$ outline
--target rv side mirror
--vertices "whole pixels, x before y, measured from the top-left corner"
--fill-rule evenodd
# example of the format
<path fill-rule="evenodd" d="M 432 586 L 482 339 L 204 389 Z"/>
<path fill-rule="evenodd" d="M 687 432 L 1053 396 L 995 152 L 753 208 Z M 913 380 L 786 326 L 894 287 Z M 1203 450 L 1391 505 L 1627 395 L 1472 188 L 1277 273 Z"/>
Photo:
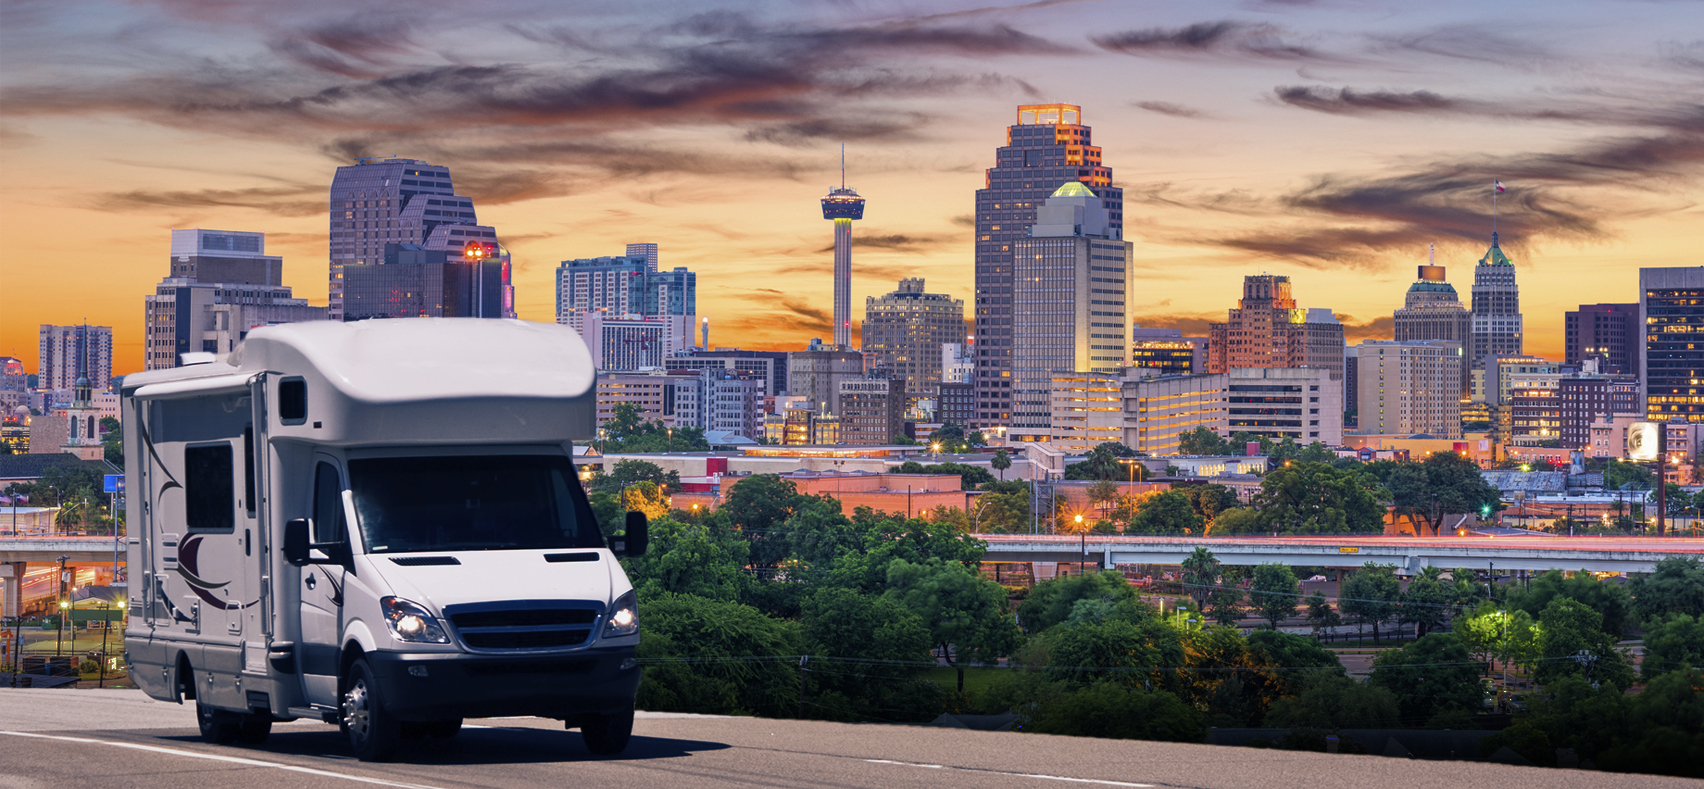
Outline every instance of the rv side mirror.
<path fill-rule="evenodd" d="M 310 522 L 306 519 L 294 519 L 287 522 L 284 527 L 283 544 L 284 559 L 288 564 L 298 567 L 304 566 L 309 563 L 309 555 L 310 545 L 309 540 Z"/>
<path fill-rule="evenodd" d="M 643 556 L 648 547 L 648 520 L 645 513 L 637 511 L 627 511 L 625 521 L 625 555 L 632 557 Z"/>

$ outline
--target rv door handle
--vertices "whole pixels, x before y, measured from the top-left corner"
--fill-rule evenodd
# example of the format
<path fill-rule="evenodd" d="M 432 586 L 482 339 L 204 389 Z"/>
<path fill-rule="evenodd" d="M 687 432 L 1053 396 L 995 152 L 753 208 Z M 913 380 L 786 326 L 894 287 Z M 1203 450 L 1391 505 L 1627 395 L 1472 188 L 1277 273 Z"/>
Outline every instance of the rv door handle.
<path fill-rule="evenodd" d="M 310 591 L 315 588 L 317 584 L 316 576 L 312 572 L 305 580 L 305 584 Z"/>

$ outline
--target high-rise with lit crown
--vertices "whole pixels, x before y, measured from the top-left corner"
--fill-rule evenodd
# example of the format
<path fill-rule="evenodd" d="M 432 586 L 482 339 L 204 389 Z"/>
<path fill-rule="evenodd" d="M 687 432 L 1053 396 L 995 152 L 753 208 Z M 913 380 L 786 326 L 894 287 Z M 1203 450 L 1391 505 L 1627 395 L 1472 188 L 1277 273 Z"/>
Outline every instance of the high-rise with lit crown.
<path fill-rule="evenodd" d="M 834 221 L 834 288 L 833 295 L 834 345 L 843 350 L 851 349 L 850 324 L 851 297 L 850 286 L 851 244 L 851 221 L 862 219 L 865 201 L 855 190 L 845 185 L 844 146 L 841 164 L 842 182 L 840 187 L 831 189 L 828 195 L 820 200 L 824 218 Z"/>
<path fill-rule="evenodd" d="M 1520 356 L 1523 352 L 1523 320 L 1519 304 L 1519 294 L 1513 262 L 1501 250 L 1497 233 L 1493 231 L 1491 244 L 1485 256 L 1478 261 L 1471 293 L 1471 307 L 1470 368 L 1484 369 L 1487 357 Z"/>
<path fill-rule="evenodd" d="M 356 164 L 338 168 L 330 188 L 330 319 L 344 320 L 344 266 L 351 264 L 384 265 L 387 244 L 413 244 L 429 250 L 447 251 L 457 262 L 483 262 L 495 258 L 503 261 L 503 316 L 513 318 L 513 296 L 508 274 L 507 252 L 498 244 L 495 229 L 478 225 L 472 201 L 455 193 L 448 169 L 410 158 L 359 158 Z"/>
<path fill-rule="evenodd" d="M 975 355 L 976 426 L 1006 425 L 1013 419 L 1013 246 L 1036 222 L 1038 207 L 1064 183 L 1077 180 L 1091 188 L 1106 210 L 1108 227 L 1121 235 L 1123 214 L 1122 188 L 1111 186 L 1111 169 L 1101 165 L 1101 149 L 1091 145 L 1091 128 L 1082 124 L 1080 106 L 1068 104 L 1019 105 L 1015 124 L 1009 127 L 1007 144 L 996 151 L 996 164 L 985 171 L 985 187 L 976 192 L 975 289 Z"/>

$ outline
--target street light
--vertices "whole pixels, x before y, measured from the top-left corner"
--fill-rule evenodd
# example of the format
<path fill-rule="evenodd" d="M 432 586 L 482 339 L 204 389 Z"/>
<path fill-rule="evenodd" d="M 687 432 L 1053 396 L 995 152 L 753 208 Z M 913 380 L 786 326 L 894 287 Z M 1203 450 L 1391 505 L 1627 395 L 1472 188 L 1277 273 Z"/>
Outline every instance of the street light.
<path fill-rule="evenodd" d="M 1080 574 L 1086 574 L 1086 530 L 1083 526 L 1083 518 L 1080 512 L 1074 518 L 1080 537 L 1080 547 L 1082 560 Z"/>

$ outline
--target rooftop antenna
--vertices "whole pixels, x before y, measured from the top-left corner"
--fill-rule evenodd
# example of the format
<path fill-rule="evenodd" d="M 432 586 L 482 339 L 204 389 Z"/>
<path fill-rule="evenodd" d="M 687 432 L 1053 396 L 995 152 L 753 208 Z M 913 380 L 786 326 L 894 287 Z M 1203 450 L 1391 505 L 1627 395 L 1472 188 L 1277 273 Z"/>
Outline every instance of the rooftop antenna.
<path fill-rule="evenodd" d="M 1435 265 L 1435 243 L 1429 245 L 1429 261 L 1428 265 Z"/>
<path fill-rule="evenodd" d="M 842 179 L 841 188 L 845 189 L 845 143 L 842 141 L 841 150 L 841 168 Z"/>

